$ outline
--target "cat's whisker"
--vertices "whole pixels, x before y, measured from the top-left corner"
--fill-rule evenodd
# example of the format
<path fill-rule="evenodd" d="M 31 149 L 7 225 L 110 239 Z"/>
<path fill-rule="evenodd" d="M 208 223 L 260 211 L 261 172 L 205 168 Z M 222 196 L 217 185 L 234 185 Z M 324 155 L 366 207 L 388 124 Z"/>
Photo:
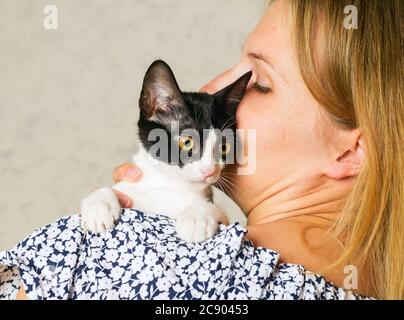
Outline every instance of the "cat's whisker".
<path fill-rule="evenodd" d="M 222 175 L 223 180 L 227 182 L 230 187 L 232 187 L 233 191 L 238 191 L 236 192 L 242 193 L 242 191 L 232 180 L 231 181 L 232 177 L 226 177 Z"/>
<path fill-rule="evenodd" d="M 226 180 L 222 179 L 222 180 L 219 179 L 220 182 L 222 187 L 222 191 L 228 195 L 230 195 L 235 191 L 233 190 L 232 190 L 230 186 L 227 184 Z"/>
<path fill-rule="evenodd" d="M 223 174 L 233 176 L 238 176 L 238 174 L 231 172 L 222 172 L 222 176 Z"/>
<path fill-rule="evenodd" d="M 220 179 L 213 184 L 213 185 L 220 190 L 223 191 L 222 188 L 221 182 Z"/>
<path fill-rule="evenodd" d="M 221 191 L 226 193 L 225 189 L 223 185 L 223 183 L 219 178 L 219 180 L 215 182 L 214 186 L 216 187 Z"/>
<path fill-rule="evenodd" d="M 229 179 L 235 178 L 231 176 L 237 176 L 237 174 L 233 173 L 229 176 L 231 177 L 227 176 L 227 173 L 222 173 L 222 177 Z"/>
<path fill-rule="evenodd" d="M 233 138 L 234 134 L 233 132 L 230 133 L 228 133 L 222 134 L 223 137 L 232 136 Z"/>
<path fill-rule="evenodd" d="M 220 129 L 221 131 L 225 129 L 226 127 L 230 127 L 236 123 L 236 119 L 235 121 L 234 117 L 230 117 L 232 118 L 227 119 L 223 125 L 222 125 Z M 230 124 L 227 124 L 231 121 L 234 121 Z"/>
<path fill-rule="evenodd" d="M 198 119 L 198 125 L 200 125 L 200 121 L 203 110 L 202 108 L 199 108 Z"/>
<path fill-rule="evenodd" d="M 227 186 L 224 180 L 219 179 L 217 182 L 219 182 L 220 188 L 221 186 L 220 190 L 225 193 L 225 194 L 230 195 L 232 194 L 232 190 Z"/>
<path fill-rule="evenodd" d="M 230 182 L 227 178 L 223 177 L 222 178 L 222 182 L 224 182 L 228 188 L 229 188 L 233 191 L 238 191 L 236 190 L 237 188 L 231 181 Z"/>
<path fill-rule="evenodd" d="M 229 191 L 228 195 L 229 193 L 229 195 L 238 194 L 238 193 L 233 187 L 231 184 L 232 183 L 226 182 L 226 185 Z"/>
<path fill-rule="evenodd" d="M 234 120 L 230 118 L 226 120 L 222 125 L 220 129 L 221 131 L 224 130 L 224 129 L 229 121 Z"/>
<path fill-rule="evenodd" d="M 195 119 L 194 123 L 199 123 L 196 110 L 196 107 L 193 108 L 194 114 L 194 119 Z"/>
<path fill-rule="evenodd" d="M 219 187 L 219 189 L 223 192 L 227 194 L 232 194 L 230 193 L 229 192 L 228 187 L 227 187 L 225 182 L 222 178 L 221 176 L 217 182 L 216 182 Z"/>
<path fill-rule="evenodd" d="M 227 100 L 233 102 L 237 103 L 237 104 L 241 102 L 241 99 L 235 98 L 230 98 Z"/>

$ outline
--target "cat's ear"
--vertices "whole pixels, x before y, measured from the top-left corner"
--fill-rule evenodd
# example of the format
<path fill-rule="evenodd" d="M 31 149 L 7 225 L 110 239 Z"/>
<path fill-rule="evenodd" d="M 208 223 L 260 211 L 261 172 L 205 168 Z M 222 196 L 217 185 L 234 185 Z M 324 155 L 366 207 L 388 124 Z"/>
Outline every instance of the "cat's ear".
<path fill-rule="evenodd" d="M 146 73 L 144 79 L 139 104 L 141 111 L 146 118 L 150 118 L 158 112 L 167 112 L 171 109 L 183 104 L 183 100 L 182 95 L 173 73 L 168 65 L 163 60 L 157 60 L 151 64 Z"/>
<path fill-rule="evenodd" d="M 217 105 L 222 108 L 224 107 L 227 113 L 232 115 L 235 114 L 237 108 L 245 92 L 247 86 L 252 75 L 251 70 L 242 76 L 234 82 L 221 90 L 217 92 L 213 95 L 215 99 Z"/>

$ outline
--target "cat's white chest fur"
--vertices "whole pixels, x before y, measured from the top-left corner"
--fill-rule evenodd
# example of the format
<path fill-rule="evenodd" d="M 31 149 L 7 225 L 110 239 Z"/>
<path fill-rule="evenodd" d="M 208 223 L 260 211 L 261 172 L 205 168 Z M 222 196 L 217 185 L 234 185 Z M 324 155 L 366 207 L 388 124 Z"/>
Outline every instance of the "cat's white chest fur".
<path fill-rule="evenodd" d="M 114 185 L 113 189 L 124 193 L 132 199 L 134 204 L 134 208 L 147 213 L 162 213 L 172 218 L 176 218 L 182 214 L 186 209 L 192 206 L 202 206 L 207 200 L 203 193 L 202 186 L 192 185 L 188 182 L 181 180 L 176 176 L 172 176 L 160 166 L 169 166 L 166 164 L 159 163 L 149 155 L 141 148 L 138 153 L 134 155 L 133 162 L 143 171 L 143 178 L 137 183 L 120 182 Z M 205 185 L 204 188 L 210 188 L 210 186 Z"/>
<path fill-rule="evenodd" d="M 225 214 L 220 208 L 209 201 L 210 186 L 205 184 L 194 184 L 179 178 L 175 172 L 176 168 L 172 167 L 167 171 L 169 165 L 153 159 L 142 147 L 133 158 L 134 163 L 143 171 L 143 177 L 138 183 L 119 182 L 111 188 L 101 188 L 96 190 L 83 200 L 81 205 L 82 223 L 83 228 L 97 232 L 102 232 L 113 227 L 114 221 L 119 218 L 120 206 L 116 196 L 112 189 L 122 192 L 131 198 L 134 204 L 133 208 L 137 209 L 146 213 L 152 213 L 163 214 L 176 219 L 176 229 L 179 237 L 190 242 L 202 241 L 214 235 L 218 227 L 218 222 L 228 223 Z"/>

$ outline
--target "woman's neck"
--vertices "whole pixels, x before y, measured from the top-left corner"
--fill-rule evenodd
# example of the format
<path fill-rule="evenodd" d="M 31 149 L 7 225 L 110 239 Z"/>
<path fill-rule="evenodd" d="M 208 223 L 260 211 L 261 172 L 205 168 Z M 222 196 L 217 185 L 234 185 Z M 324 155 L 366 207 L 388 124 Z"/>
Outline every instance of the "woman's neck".
<path fill-rule="evenodd" d="M 338 267 L 324 272 L 325 268 L 338 260 L 344 248 L 341 240 L 333 238 L 328 231 L 343 207 L 345 198 L 352 185 L 352 181 L 335 181 L 320 177 L 315 183 L 295 184 L 306 188 L 298 190 L 292 186 L 280 186 L 276 189 L 268 190 L 260 200 L 248 212 L 248 229 L 247 238 L 253 242 L 255 246 L 265 247 L 277 251 L 280 255 L 280 262 L 299 264 L 304 266 L 308 270 L 322 275 L 328 280 L 340 286 L 343 284 L 343 267 Z"/>
<path fill-rule="evenodd" d="M 294 218 L 295 220 L 320 223 L 322 221 L 335 221 L 344 204 L 346 196 L 352 185 L 352 181 L 348 180 L 340 181 L 331 180 L 325 177 L 322 177 L 311 183 L 302 183 L 289 185 L 286 183 L 273 186 L 265 191 L 260 193 L 259 197 L 254 198 L 249 208 L 246 213 L 247 217 L 248 225 L 258 225 L 270 223 L 281 220 Z"/>

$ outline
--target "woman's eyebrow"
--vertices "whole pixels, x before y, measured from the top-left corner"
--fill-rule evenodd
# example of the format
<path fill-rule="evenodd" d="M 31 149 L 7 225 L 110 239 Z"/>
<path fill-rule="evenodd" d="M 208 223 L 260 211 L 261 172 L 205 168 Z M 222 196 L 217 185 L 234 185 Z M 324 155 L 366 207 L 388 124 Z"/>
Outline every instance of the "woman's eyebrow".
<path fill-rule="evenodd" d="M 269 65 L 273 68 L 274 68 L 269 58 L 269 57 L 266 56 L 259 53 L 250 52 L 246 55 L 251 58 L 254 59 L 261 60 L 268 64 Z"/>

